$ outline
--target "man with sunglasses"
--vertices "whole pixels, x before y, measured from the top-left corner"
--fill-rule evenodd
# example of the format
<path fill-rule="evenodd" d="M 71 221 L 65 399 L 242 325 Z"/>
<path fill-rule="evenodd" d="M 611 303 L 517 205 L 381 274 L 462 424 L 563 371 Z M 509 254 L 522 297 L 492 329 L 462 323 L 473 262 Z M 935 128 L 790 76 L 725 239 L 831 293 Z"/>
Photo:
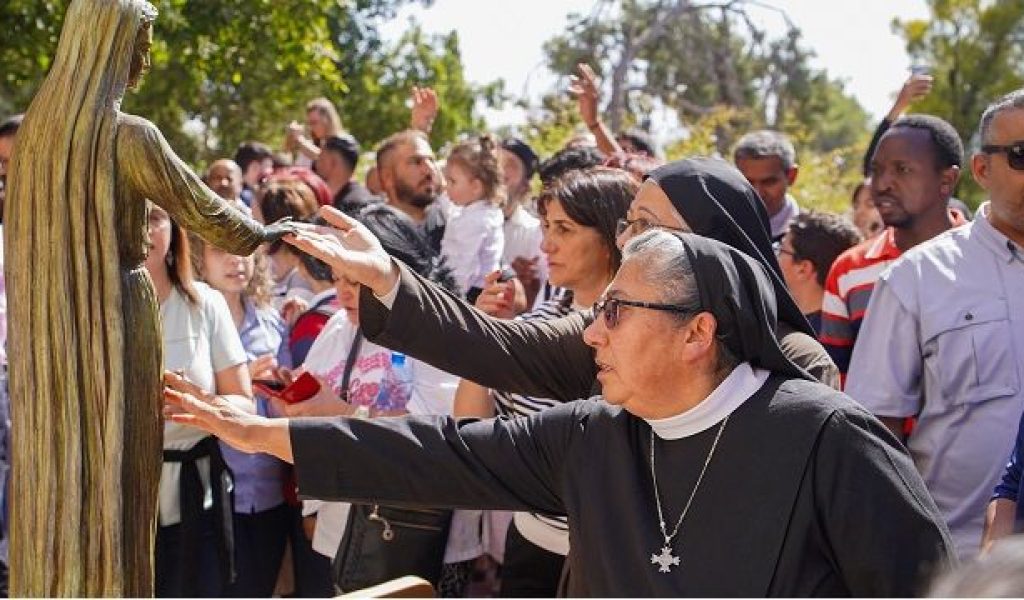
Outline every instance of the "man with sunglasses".
<path fill-rule="evenodd" d="M 905 441 L 934 499 L 946 519 L 961 559 L 977 555 L 985 518 L 985 509 L 1013 446 L 1024 403 L 1022 380 L 1024 325 L 1024 89 L 1001 98 L 984 111 L 979 130 L 982 150 L 971 158 L 973 178 L 989 193 L 989 201 L 981 206 L 975 220 L 909 250 L 880 277 L 871 298 L 850 367 L 847 392 L 898 432 L 903 419 L 916 416 L 916 424 Z M 1017 485 L 1003 492 L 998 527 L 1002 533 L 1013 530 Z"/>

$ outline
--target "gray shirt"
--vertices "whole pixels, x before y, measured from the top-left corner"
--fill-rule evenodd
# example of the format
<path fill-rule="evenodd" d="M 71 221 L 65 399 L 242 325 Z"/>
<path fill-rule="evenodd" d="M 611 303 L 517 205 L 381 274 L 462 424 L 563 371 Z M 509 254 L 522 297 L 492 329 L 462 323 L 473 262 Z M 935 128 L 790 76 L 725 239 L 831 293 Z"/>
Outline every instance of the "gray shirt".
<path fill-rule="evenodd" d="M 918 418 L 907 443 L 915 462 L 951 530 L 961 559 L 977 554 L 984 522 L 985 507 L 1011 453 L 1024 404 L 1021 384 L 1024 332 L 1024 252 L 989 224 L 987 203 L 973 222 L 947 232 L 911 250 L 882 275 L 875 288 L 853 354 L 845 391 L 877 416 Z"/>

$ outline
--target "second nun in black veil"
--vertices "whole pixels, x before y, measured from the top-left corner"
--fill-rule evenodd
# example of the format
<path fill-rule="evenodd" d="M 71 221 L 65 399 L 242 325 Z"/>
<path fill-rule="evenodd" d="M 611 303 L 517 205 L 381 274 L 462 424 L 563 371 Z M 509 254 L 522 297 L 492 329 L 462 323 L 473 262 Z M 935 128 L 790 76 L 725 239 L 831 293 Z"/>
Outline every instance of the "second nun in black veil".
<path fill-rule="evenodd" d="M 622 267 L 595 308 L 597 318 L 584 334 L 595 355 L 604 392 L 600 398 L 571 402 L 521 419 L 457 420 L 445 418 L 269 420 L 240 413 L 210 394 L 201 400 L 171 392 L 168 403 L 187 414 L 175 418 L 203 428 L 243 450 L 269 452 L 295 463 L 301 495 L 325 499 L 452 507 L 527 510 L 568 516 L 572 544 L 565 592 L 572 596 L 788 596 L 911 596 L 919 593 L 933 570 L 955 562 L 948 531 L 905 450 L 881 423 L 843 394 L 812 380 L 784 355 L 775 337 L 776 307 L 770 276 L 761 263 L 722 243 L 693 235 L 651 231 L 634 238 L 625 248 Z"/>

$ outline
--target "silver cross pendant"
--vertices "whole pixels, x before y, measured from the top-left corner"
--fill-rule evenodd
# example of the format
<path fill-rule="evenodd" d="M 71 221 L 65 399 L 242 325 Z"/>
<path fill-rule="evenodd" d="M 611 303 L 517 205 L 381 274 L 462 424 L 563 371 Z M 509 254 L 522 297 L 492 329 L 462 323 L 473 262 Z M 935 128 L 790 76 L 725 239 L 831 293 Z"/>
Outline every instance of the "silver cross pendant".
<path fill-rule="evenodd" d="M 671 548 L 666 544 L 661 550 L 661 554 L 651 554 L 651 563 L 659 565 L 659 572 L 669 573 L 671 566 L 680 566 L 680 558 L 672 554 Z"/>

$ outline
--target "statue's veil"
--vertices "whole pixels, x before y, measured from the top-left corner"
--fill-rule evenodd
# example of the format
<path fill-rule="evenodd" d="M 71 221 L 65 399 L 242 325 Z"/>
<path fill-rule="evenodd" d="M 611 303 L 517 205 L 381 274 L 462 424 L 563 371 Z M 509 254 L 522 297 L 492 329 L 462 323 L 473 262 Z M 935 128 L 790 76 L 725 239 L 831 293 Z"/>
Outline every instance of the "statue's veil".
<path fill-rule="evenodd" d="M 121 522 L 122 496 L 132 503 L 133 490 L 121 490 L 124 414 L 124 337 L 115 213 L 115 142 L 118 106 L 124 94 L 139 26 L 156 18 L 153 6 L 140 0 L 71 0 L 53 65 L 29 108 L 17 137 L 10 171 L 4 223 L 9 328 L 8 345 L 14 443 L 22 457 L 15 456 L 12 498 L 35 498 L 35 506 L 14 506 L 18 517 L 12 521 L 12 543 L 23 551 L 11 556 L 11 590 L 45 590 L 49 596 L 101 594 L 110 587 L 82 587 L 83 581 L 121 581 L 126 558 L 120 527 L 84 528 L 85 522 Z M 56 559 L 47 569 L 25 569 L 25 562 Z M 27 539 L 26 531 L 51 531 L 53 535 Z M 47 581 L 24 581 L 48 572 Z M 83 563 L 91 573 L 75 573 Z M 143 591 L 121 590 L 136 596 Z"/>

